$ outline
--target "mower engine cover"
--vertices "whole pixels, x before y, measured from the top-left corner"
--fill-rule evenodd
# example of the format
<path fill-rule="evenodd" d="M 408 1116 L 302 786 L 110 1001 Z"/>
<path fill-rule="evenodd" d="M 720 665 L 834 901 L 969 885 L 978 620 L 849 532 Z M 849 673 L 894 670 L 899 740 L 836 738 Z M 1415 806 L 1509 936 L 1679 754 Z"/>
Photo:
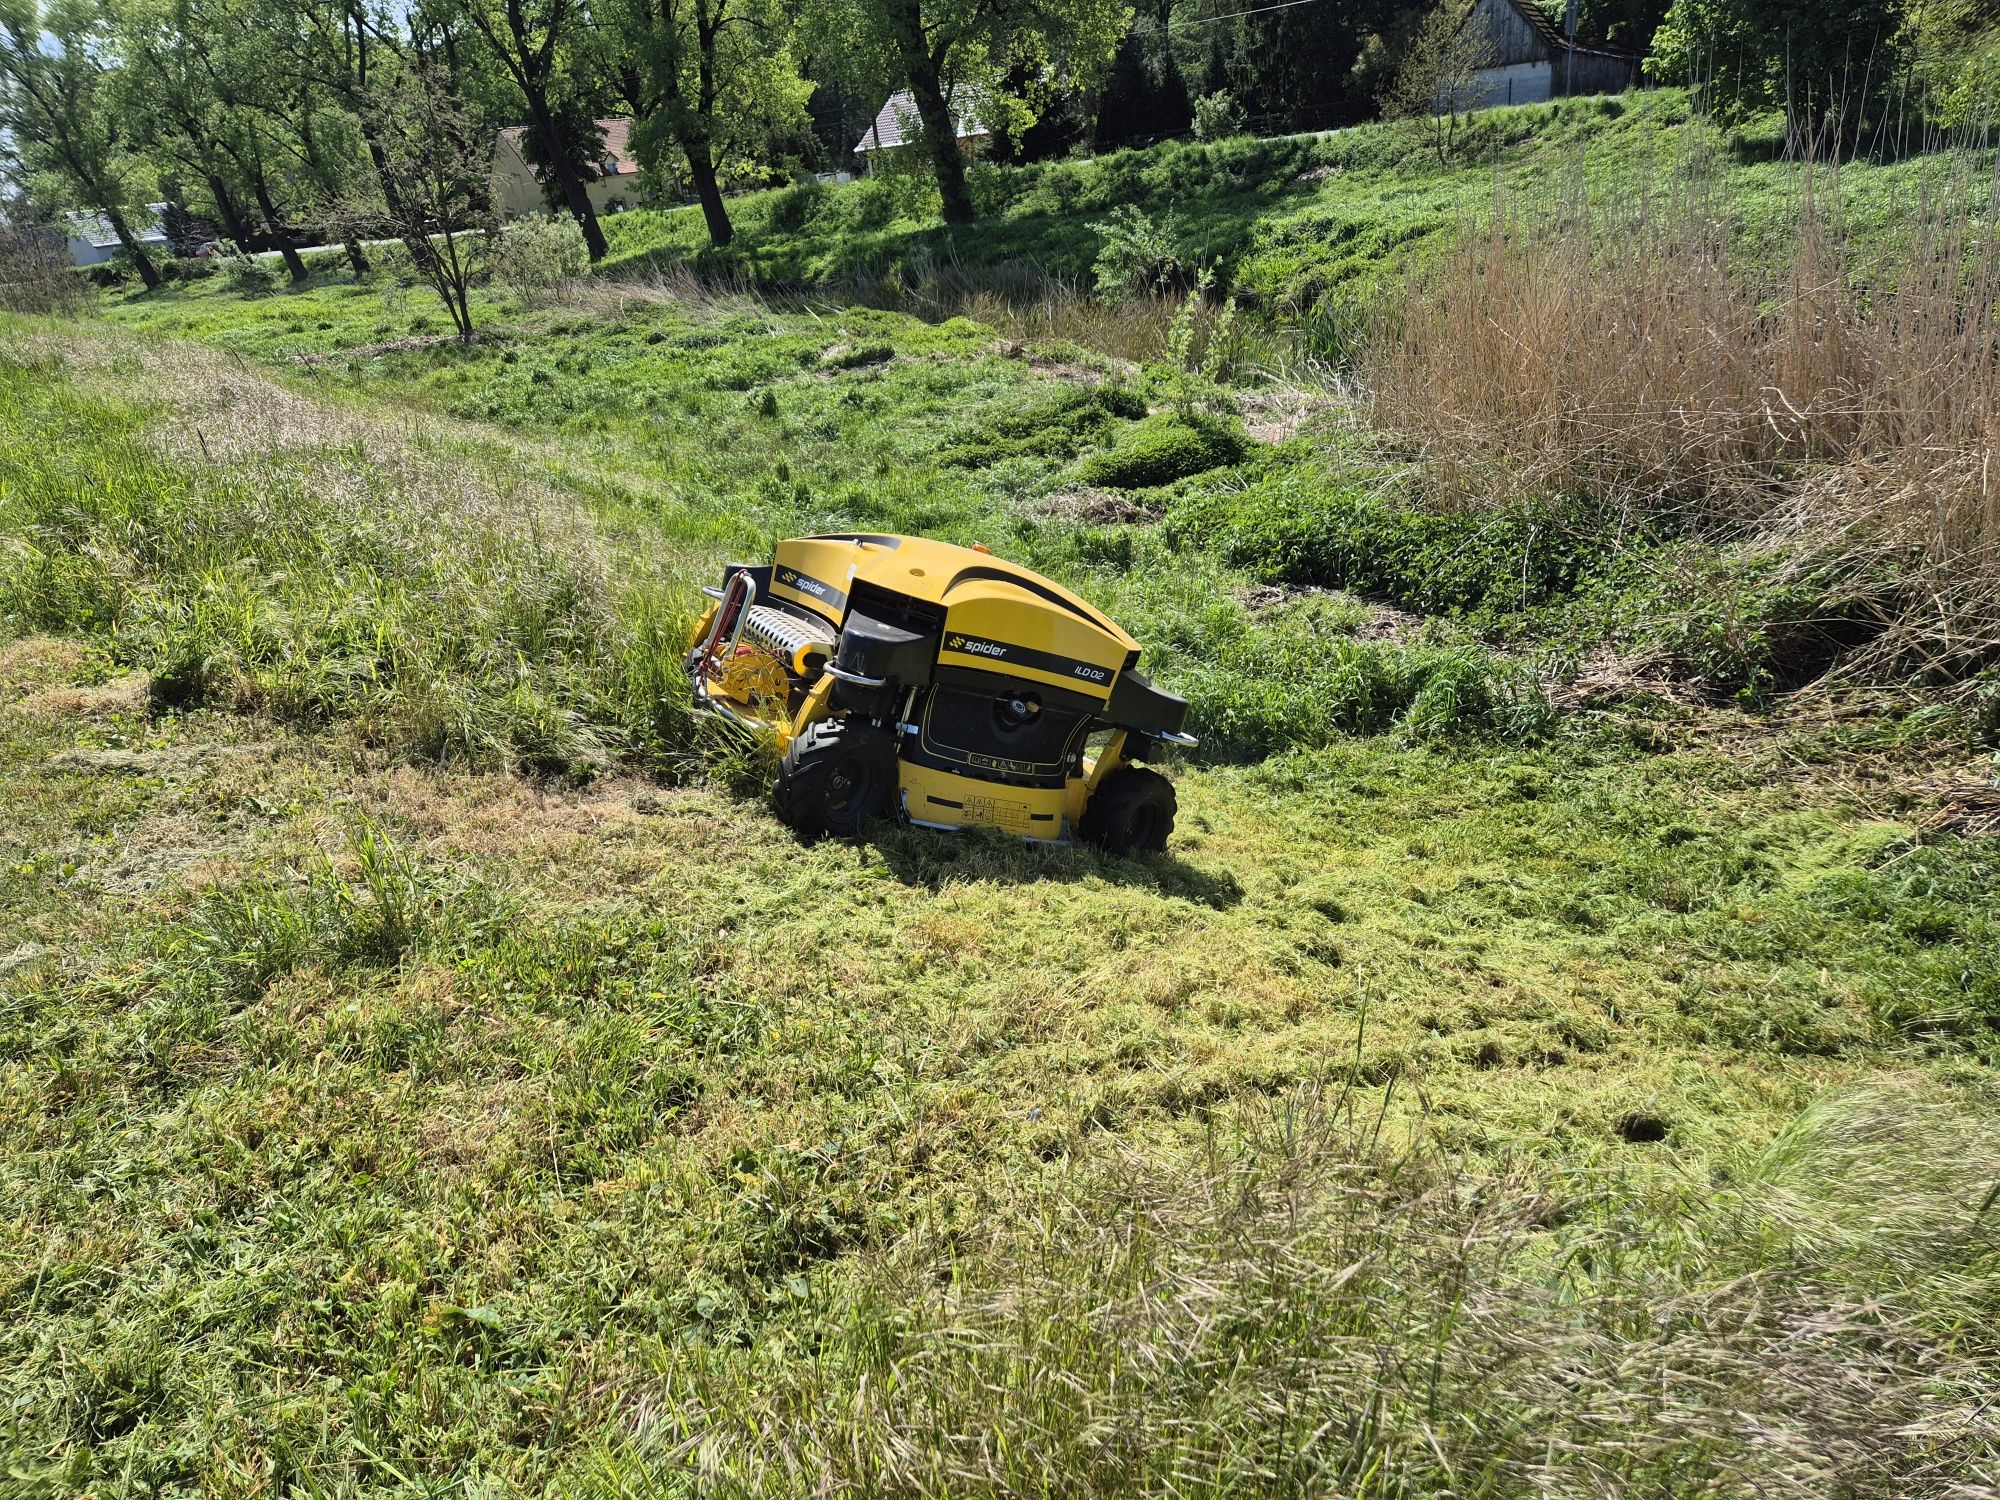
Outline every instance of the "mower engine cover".
<path fill-rule="evenodd" d="M 841 534 L 782 541 L 770 566 L 732 568 L 696 633 L 687 659 L 698 705 L 774 729 L 786 747 L 776 797 L 780 813 L 804 831 L 851 833 L 872 817 L 899 815 L 930 827 L 992 826 L 1036 840 L 1081 836 L 1115 849 L 1163 848 L 1174 817 L 1172 786 L 1161 775 L 1129 764 L 1168 743 L 1188 744 L 1185 701 L 1155 687 L 1136 671 L 1140 645 L 1093 606 L 1050 580 L 977 549 L 897 535 Z"/>

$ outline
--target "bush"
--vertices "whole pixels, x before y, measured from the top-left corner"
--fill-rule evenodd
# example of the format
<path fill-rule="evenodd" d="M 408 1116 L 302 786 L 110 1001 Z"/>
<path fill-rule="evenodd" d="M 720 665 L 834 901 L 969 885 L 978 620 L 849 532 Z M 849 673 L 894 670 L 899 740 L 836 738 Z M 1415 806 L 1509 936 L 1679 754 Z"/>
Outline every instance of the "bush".
<path fill-rule="evenodd" d="M 886 180 L 868 177 L 847 187 L 838 199 L 838 216 L 841 227 L 851 230 L 870 231 L 886 227 L 896 215 L 897 203 L 896 194 Z"/>
<path fill-rule="evenodd" d="M 214 258 L 175 257 L 164 262 L 159 268 L 162 280 L 166 282 L 188 282 L 210 279 L 218 273 L 219 268 Z"/>
<path fill-rule="evenodd" d="M 1397 733 L 1416 742 L 1480 737 L 1530 743 L 1548 734 L 1555 713 L 1529 667 L 1469 643 L 1400 645 L 1354 640 L 1308 607 L 1246 625 L 1239 639 L 1221 643 L 1213 658 L 1161 673 L 1188 701 L 1206 753 L 1246 760 L 1330 743 L 1342 736 Z"/>
<path fill-rule="evenodd" d="M 1975 737 L 1983 745 L 2000 745 L 2000 671 L 1989 669 L 1980 675 L 1975 688 L 1972 723 Z M 2000 761 L 1996 761 L 1995 771 L 2000 773 Z"/>
<path fill-rule="evenodd" d="M 87 268 L 85 274 L 92 285 L 103 288 L 123 286 L 139 279 L 135 260 L 129 252 L 122 249 L 113 254 L 110 259 Z"/>
<path fill-rule="evenodd" d="M 257 295 L 274 291 L 279 284 L 280 273 L 277 265 L 249 255 L 238 254 L 224 259 L 221 268 L 225 280 L 231 289 L 249 295 Z"/>
<path fill-rule="evenodd" d="M 1177 416 L 1154 416 L 1139 424 L 1115 450 L 1089 458 L 1080 466 L 1077 478 L 1084 484 L 1124 489 L 1152 488 L 1241 461 L 1248 443 L 1236 426 L 1211 418 L 1188 419 Z"/>
<path fill-rule="evenodd" d="M 983 220 L 1001 215 L 1012 203 L 1023 182 L 1022 173 L 987 162 L 977 162 L 968 166 L 966 175 L 968 195 L 972 198 L 977 216 Z"/>
<path fill-rule="evenodd" d="M 826 196 L 824 187 L 816 179 L 792 184 L 770 195 L 768 213 L 768 227 L 775 232 L 793 233 L 803 229 L 819 210 Z"/>
<path fill-rule="evenodd" d="M 0 226 L 0 308 L 27 313 L 73 313 L 92 296 L 90 282 L 72 267 L 62 237 L 30 227 Z"/>
<path fill-rule="evenodd" d="M 489 279 L 525 299 L 539 298 L 564 282 L 580 279 L 589 271 L 588 251 L 577 223 L 566 216 L 529 216 L 507 227 L 500 235 L 492 257 Z"/>
<path fill-rule="evenodd" d="M 1800 568 L 1780 550 L 1755 546 L 1724 550 L 1691 541 L 1665 556 L 1654 554 L 1632 577 L 1613 580 L 1610 623 L 1617 635 L 1660 659 L 1673 674 L 1700 684 L 1708 696 L 1752 704 L 1820 678 L 1846 655 L 1878 637 L 1903 606 L 1894 598 L 1902 585 L 1892 576 L 1871 587 L 1849 568 Z"/>
<path fill-rule="evenodd" d="M 1241 134 L 1244 126 L 1244 111 L 1232 93 L 1226 90 L 1217 90 L 1193 99 L 1193 133 L 1196 140 L 1204 142 L 1218 141 Z"/>
<path fill-rule="evenodd" d="M 1089 227 L 1103 237 L 1093 268 L 1098 295 L 1111 302 L 1176 290 L 1192 281 L 1194 260 L 1185 248 L 1177 216 L 1171 208 L 1157 221 L 1132 204 L 1121 204 L 1104 220 L 1093 222 Z"/>

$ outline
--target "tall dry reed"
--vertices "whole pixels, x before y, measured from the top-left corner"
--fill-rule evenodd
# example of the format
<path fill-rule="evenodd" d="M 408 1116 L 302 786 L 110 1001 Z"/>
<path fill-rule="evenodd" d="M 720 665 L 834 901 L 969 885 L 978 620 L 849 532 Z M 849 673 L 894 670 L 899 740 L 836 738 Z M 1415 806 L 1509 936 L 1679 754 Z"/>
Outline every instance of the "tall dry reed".
<path fill-rule="evenodd" d="M 1462 504 L 1553 492 L 1590 496 L 1646 516 L 1669 512 L 1726 533 L 1780 535 L 1805 567 L 1864 580 L 1887 629 L 1872 661 L 1921 662 L 1956 673 L 2000 650 L 2000 204 L 1991 154 L 1961 150 L 1895 208 L 1899 229 L 1866 242 L 1845 224 L 1840 164 L 1801 160 L 1786 223 L 1752 241 L 1711 162 L 1687 163 L 1659 191 L 1612 205 L 1573 190 L 1539 202 L 1508 196 L 1378 316 L 1365 362 L 1378 422 L 1421 447 L 1445 497 Z"/>

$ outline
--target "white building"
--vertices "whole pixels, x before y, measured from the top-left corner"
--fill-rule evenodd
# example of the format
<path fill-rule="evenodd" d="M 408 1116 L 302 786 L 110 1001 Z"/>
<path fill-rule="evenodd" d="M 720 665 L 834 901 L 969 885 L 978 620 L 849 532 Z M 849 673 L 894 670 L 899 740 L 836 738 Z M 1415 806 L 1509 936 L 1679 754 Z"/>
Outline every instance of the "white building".
<path fill-rule="evenodd" d="M 908 89 L 891 93 L 868 131 L 856 145 L 854 153 L 866 163 L 870 176 L 874 173 L 877 163 L 916 141 L 922 135 L 922 125 L 914 98 Z M 970 160 L 978 155 L 980 141 L 991 134 L 981 115 L 981 101 L 976 91 L 968 88 L 961 95 L 963 107 L 955 100 L 951 101 L 955 133 L 962 153 Z"/>
<path fill-rule="evenodd" d="M 1477 0 L 1463 24 L 1483 29 L 1494 54 L 1494 64 L 1478 71 L 1469 100 L 1461 100 L 1458 107 L 1474 109 L 1539 102 L 1558 97 L 1622 92 L 1640 82 L 1640 59 L 1634 54 L 1574 45 L 1536 0 Z"/>
<path fill-rule="evenodd" d="M 551 212 L 541 181 L 525 150 L 526 126 L 513 126 L 498 131 L 490 174 L 493 206 L 504 221 Z M 593 164 L 599 175 L 585 185 L 586 196 L 599 214 L 639 205 L 639 165 L 631 153 L 631 119 L 611 118 L 595 121 L 603 137 L 603 156 Z"/>
<path fill-rule="evenodd" d="M 124 247 L 106 217 L 96 211 L 71 211 L 64 214 L 68 251 L 74 266 L 85 267 L 109 262 Z M 171 246 L 162 226 L 167 203 L 146 204 L 143 211 L 128 214 L 127 226 L 142 249 L 171 254 Z"/>

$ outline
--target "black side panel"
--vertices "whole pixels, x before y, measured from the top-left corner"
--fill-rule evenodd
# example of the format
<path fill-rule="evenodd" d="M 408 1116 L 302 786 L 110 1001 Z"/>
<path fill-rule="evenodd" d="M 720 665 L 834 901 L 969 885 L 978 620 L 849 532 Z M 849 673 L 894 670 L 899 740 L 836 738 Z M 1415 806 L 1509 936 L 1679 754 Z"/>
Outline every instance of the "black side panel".
<path fill-rule="evenodd" d="M 1106 710 L 1103 700 L 1049 685 L 1027 681 L 1005 671 L 1004 666 L 996 663 L 1000 670 L 990 671 L 941 664 L 934 671 L 932 681 L 940 687 L 961 688 L 981 695 L 990 700 L 1000 695 L 1021 692 L 1033 693 L 1048 708 L 1076 715 L 1103 718 Z"/>
<path fill-rule="evenodd" d="M 1092 720 L 1088 716 L 1051 707 L 1040 701 L 1034 689 L 1010 691 L 996 681 L 1001 690 L 939 686 L 926 696 L 917 711 L 920 732 L 913 756 L 918 763 L 1018 784 L 1050 787 L 1063 785 Z"/>
<path fill-rule="evenodd" d="M 1142 675 L 1133 671 L 1125 671 L 1115 682 L 1103 716 L 1115 726 L 1147 735 L 1157 735 L 1180 732 L 1185 722 L 1188 706 L 1186 700 L 1157 687 Z"/>

